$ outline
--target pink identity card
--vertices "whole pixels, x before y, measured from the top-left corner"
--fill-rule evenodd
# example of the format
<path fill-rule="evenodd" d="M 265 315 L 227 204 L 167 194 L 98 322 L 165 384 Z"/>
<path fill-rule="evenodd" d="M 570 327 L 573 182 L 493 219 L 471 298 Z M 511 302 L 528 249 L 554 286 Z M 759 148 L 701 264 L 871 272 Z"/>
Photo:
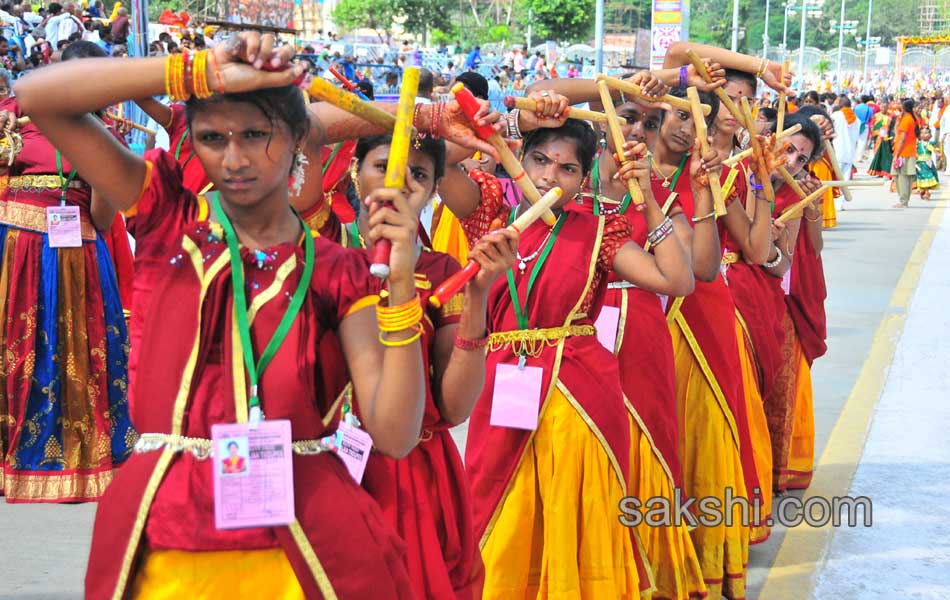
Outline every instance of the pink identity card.
<path fill-rule="evenodd" d="M 532 366 L 521 366 L 508 364 L 498 364 L 496 368 L 490 425 L 528 430 L 537 429 L 543 376 L 544 371 L 542 367 Z"/>
<path fill-rule="evenodd" d="M 46 208 L 48 241 L 51 248 L 82 247 L 80 210 L 78 206 L 67 205 L 69 206 L 51 206 Z"/>
<path fill-rule="evenodd" d="M 620 308 L 612 306 L 603 306 L 595 324 L 598 341 L 613 354 L 615 352 L 620 316 Z"/>
<path fill-rule="evenodd" d="M 212 459 L 215 507 L 215 524 L 218 529 L 232 529 L 287 525 L 295 520 L 292 459 L 291 425 L 289 420 L 260 421 L 253 429 L 247 423 L 235 424 L 217 424 L 212 426 L 213 455 Z"/>

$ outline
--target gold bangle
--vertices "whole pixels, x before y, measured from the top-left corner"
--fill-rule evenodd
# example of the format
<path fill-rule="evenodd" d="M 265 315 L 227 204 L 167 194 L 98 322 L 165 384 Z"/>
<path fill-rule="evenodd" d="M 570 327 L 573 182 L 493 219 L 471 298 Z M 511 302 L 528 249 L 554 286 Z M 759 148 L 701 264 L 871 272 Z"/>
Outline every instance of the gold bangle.
<path fill-rule="evenodd" d="M 208 85 L 207 70 L 207 64 L 208 50 L 203 50 L 196 53 L 194 60 L 193 71 L 193 85 L 195 92 L 195 96 L 200 99 L 208 98 L 214 94 Z"/>
<path fill-rule="evenodd" d="M 767 70 L 769 63 L 768 59 L 762 58 L 760 61 L 759 67 L 756 73 L 756 78 L 762 78 Z"/>
<path fill-rule="evenodd" d="M 822 218 L 822 212 L 820 211 L 816 211 L 817 213 L 816 217 L 813 219 L 808 217 L 807 212 L 808 211 L 803 211 L 803 215 L 805 219 L 809 222 L 816 222 L 820 219 Z"/>
<path fill-rule="evenodd" d="M 406 329 L 413 329 L 417 332 L 410 337 L 404 340 L 392 341 L 385 339 L 383 333 L 379 334 L 378 338 L 381 344 L 387 347 L 404 347 L 410 345 L 421 337 L 423 330 L 422 324 L 418 322 L 409 328 L 403 328 Z"/>
<path fill-rule="evenodd" d="M 169 56 L 170 66 L 170 98 L 174 101 L 184 101 L 188 99 L 188 95 L 184 83 L 184 55 L 180 53 Z"/>
<path fill-rule="evenodd" d="M 393 332 L 403 330 L 421 321 L 423 314 L 422 306 L 417 293 L 412 299 L 398 306 L 384 306 L 380 303 L 376 306 L 377 320 L 380 330 L 384 332 Z"/>
<path fill-rule="evenodd" d="M 169 55 L 165 62 L 165 86 L 166 94 L 171 100 L 175 95 L 175 91 L 173 83 L 172 71 L 174 55 Z"/>

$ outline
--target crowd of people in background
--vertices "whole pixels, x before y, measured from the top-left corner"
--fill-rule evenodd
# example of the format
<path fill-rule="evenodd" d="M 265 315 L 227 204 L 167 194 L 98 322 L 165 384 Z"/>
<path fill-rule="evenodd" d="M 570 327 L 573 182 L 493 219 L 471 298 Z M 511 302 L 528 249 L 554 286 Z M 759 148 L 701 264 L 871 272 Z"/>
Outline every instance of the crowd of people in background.
<path fill-rule="evenodd" d="M 809 486 L 815 469 L 815 408 L 811 366 L 827 352 L 823 230 L 837 225 L 838 191 L 869 152 L 871 175 L 893 178 L 903 208 L 916 185 L 922 198 L 933 197 L 950 123 L 946 95 L 934 87 L 901 96 L 792 92 L 793 77 L 773 61 L 682 41 L 670 46 L 661 69 L 625 72 L 635 91 L 560 72 L 548 56 L 511 50 L 489 78 L 479 72 L 481 49 L 475 46 L 446 72 L 425 69 L 417 48 L 407 47 L 395 64 L 419 69 L 418 89 L 400 101 L 408 135 L 350 97 L 332 104 L 300 90 L 308 72 L 326 78 L 332 65 L 369 100 L 405 82 L 383 57 L 377 72 L 342 55 L 277 41 L 269 34 L 193 28 L 157 36 L 149 51 L 165 60 L 127 58 L 128 14 L 69 3 L 34 13 L 22 6 L 3 9 L 24 30 L 7 43 L 16 94 L 0 103 L 2 194 L 0 229 L 0 338 L 7 344 L 0 379 L 0 492 L 7 502 L 99 502 L 88 565 L 85 597 L 237 596 L 251 588 L 287 598 L 744 598 L 750 548 L 769 539 L 773 498 Z M 650 521 L 647 500 L 674 505 L 682 497 L 718 501 L 719 519 Z M 140 153 L 128 144 L 129 123 L 113 110 L 136 103 L 164 139 Z M 501 110 L 489 101 L 522 87 L 532 108 Z M 438 289 L 471 263 L 479 273 L 442 300 Z M 521 221 L 541 195 L 554 200 L 543 219 Z M 449 430 L 467 421 L 467 444 L 460 451 Z M 571 105 L 604 113 L 573 118 Z M 376 102 L 375 111 L 398 113 L 394 103 Z M 266 444 L 241 456 L 252 438 Z"/>

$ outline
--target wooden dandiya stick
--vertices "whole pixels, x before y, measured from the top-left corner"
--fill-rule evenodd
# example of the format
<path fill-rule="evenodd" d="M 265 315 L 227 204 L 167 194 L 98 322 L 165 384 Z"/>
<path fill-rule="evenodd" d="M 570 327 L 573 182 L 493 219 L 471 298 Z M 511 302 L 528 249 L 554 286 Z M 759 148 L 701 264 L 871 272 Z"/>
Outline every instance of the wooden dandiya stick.
<path fill-rule="evenodd" d="M 785 92 L 779 92 L 779 106 L 777 116 L 777 122 L 776 131 L 779 132 L 783 131 L 786 111 L 787 98 Z M 789 71 L 790 63 L 789 59 L 787 58 L 783 61 L 781 73 L 782 77 L 781 81 L 784 86 L 785 78 Z"/>
<path fill-rule="evenodd" d="M 451 90 L 463 113 L 472 121 L 476 134 L 480 138 L 488 142 L 496 151 L 499 156 L 500 162 L 514 182 L 518 185 L 524 196 L 533 206 L 541 199 L 541 195 L 526 174 L 521 164 L 512 152 L 505 141 L 492 126 L 478 126 L 474 118 L 480 109 L 478 102 L 469 90 L 462 83 L 457 83 Z M 552 211 L 548 210 L 543 213 L 541 218 L 549 225 L 553 225 L 557 221 Z"/>
<path fill-rule="evenodd" d="M 741 97 L 741 103 L 742 109 L 740 113 L 742 117 L 739 122 L 745 126 L 750 135 L 750 144 L 753 150 L 753 154 L 764 159 L 765 153 L 759 140 L 755 134 L 754 122 L 752 118 L 747 97 Z M 775 199 L 775 193 L 771 182 L 770 175 L 763 160 L 758 160 L 756 168 L 756 174 L 760 184 L 763 186 L 763 192 L 767 200 L 772 203 Z"/>
<path fill-rule="evenodd" d="M 802 215 L 805 208 L 814 203 L 817 199 L 821 197 L 828 188 L 823 186 L 817 190 L 806 196 L 800 201 L 787 208 L 775 221 L 785 223 Z"/>
<path fill-rule="evenodd" d="M 355 94 L 363 100 L 368 102 L 368 98 L 358 89 L 356 85 L 352 82 L 344 75 L 331 66 L 328 69 L 331 74 L 338 79 L 347 90 Z"/>
<path fill-rule="evenodd" d="M 481 266 L 476 262 L 470 259 L 464 268 L 447 279 L 438 287 L 430 297 L 429 301 L 434 307 L 439 308 L 455 295 L 472 279 L 479 273 Z M 550 190 L 526 211 L 515 219 L 506 229 L 520 233 L 536 221 L 542 217 L 545 212 L 550 210 L 562 196 L 562 188 L 555 187 Z"/>
<path fill-rule="evenodd" d="M 884 185 L 884 180 L 828 180 L 826 181 L 820 181 L 821 184 L 830 187 L 848 188 L 849 187 L 880 187 Z"/>
<path fill-rule="evenodd" d="M 384 187 L 394 189 L 404 189 L 410 141 L 412 134 L 412 122 L 419 79 L 419 69 L 414 67 L 406 67 L 403 74 L 403 81 L 395 118 L 395 122 L 384 181 Z M 391 242 L 387 239 L 381 239 L 375 244 L 373 260 L 370 269 L 371 274 L 381 279 L 386 279 L 390 273 L 389 261 Z"/>
<path fill-rule="evenodd" d="M 845 180 L 843 173 L 831 140 L 824 140 L 824 147 L 837 180 L 841 181 Z M 846 201 L 851 202 L 853 199 L 850 191 L 848 187 L 841 187 L 842 193 L 845 197 Z"/>
<path fill-rule="evenodd" d="M 752 155 L 753 151 L 751 147 L 750 147 L 724 160 L 723 165 L 728 166 L 732 166 L 742 160 Z M 776 141 L 779 141 L 785 138 L 800 132 L 801 128 L 801 124 L 797 124 L 776 134 Z"/>
<path fill-rule="evenodd" d="M 606 123 L 608 118 L 605 113 L 584 109 L 574 108 L 572 107 L 568 109 L 568 117 L 576 119 Z M 504 103 L 509 110 L 514 109 L 524 110 L 534 112 L 537 110 L 537 104 L 535 100 L 525 97 L 505 96 Z M 621 117 L 617 117 L 622 126 L 626 124 L 626 120 Z"/>
<path fill-rule="evenodd" d="M 785 181 L 793 190 L 799 198 L 804 198 L 807 196 L 796 179 L 791 175 L 785 166 L 779 166 L 778 170 L 780 174 Z"/>
<path fill-rule="evenodd" d="M 720 86 L 713 91 L 720 101 L 739 122 L 741 125 L 745 122 L 744 117 L 737 106 Z M 704 62 L 694 50 L 688 49 L 686 53 L 698 74 L 708 83 L 712 83 L 713 79 Z M 755 130 L 753 128 L 750 132 Z"/>
<path fill-rule="evenodd" d="M 698 90 L 694 87 L 687 88 L 687 96 L 689 100 L 695 129 L 700 146 L 700 150 L 704 155 L 709 153 L 710 148 L 708 140 L 708 134 L 705 119 L 701 111 Z M 709 173 L 708 178 L 709 186 L 713 196 L 714 208 L 717 217 L 724 216 L 727 210 L 723 199 L 721 185 L 718 173 Z"/>
<path fill-rule="evenodd" d="M 644 94 L 640 86 L 631 82 L 600 74 L 596 77 L 596 81 L 602 81 L 606 82 L 609 88 L 617 90 L 635 97 L 640 100 L 647 102 L 660 103 L 667 103 L 672 107 L 680 110 L 687 111 L 691 110 L 688 101 L 685 99 L 667 94 L 655 97 Z M 701 105 L 704 116 L 708 116 L 712 108 L 708 105 Z"/>
<path fill-rule="evenodd" d="M 145 133 L 152 136 L 157 135 L 155 131 L 141 125 L 137 123 L 130 121 L 111 112 L 107 112 L 106 114 L 111 120 L 116 121 L 120 121 L 128 124 L 134 129 Z"/>
<path fill-rule="evenodd" d="M 599 78 L 596 83 L 607 119 L 608 129 L 614 144 L 616 155 L 622 165 L 630 162 L 623 150 L 625 139 L 617 118 L 607 82 Z M 638 182 L 632 178 L 626 181 L 628 192 L 634 204 L 640 211 L 645 201 Z"/>
<path fill-rule="evenodd" d="M 336 87 L 324 78 L 314 77 L 308 89 L 310 96 L 329 103 L 353 115 L 361 118 L 387 130 L 393 129 L 395 125 L 395 116 L 361 99 L 356 95 Z M 416 135 L 417 131 L 413 130 L 411 135 Z"/>

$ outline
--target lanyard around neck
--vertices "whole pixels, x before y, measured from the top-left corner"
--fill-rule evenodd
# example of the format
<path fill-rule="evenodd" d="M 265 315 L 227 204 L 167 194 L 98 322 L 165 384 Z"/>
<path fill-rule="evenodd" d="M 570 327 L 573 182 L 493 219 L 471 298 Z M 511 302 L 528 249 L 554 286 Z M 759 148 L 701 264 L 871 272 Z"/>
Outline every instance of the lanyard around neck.
<path fill-rule="evenodd" d="M 525 330 L 529 328 L 528 313 L 528 303 L 533 286 L 553 247 L 565 219 L 565 214 L 561 213 L 551 231 L 551 235 L 531 272 L 527 287 L 524 304 L 521 303 L 515 282 L 513 268 L 507 271 L 508 288 L 515 311 L 517 323 L 520 330 Z M 516 210 L 513 210 L 509 217 L 509 225 L 513 222 Z"/>
<path fill-rule="evenodd" d="M 57 150 L 55 153 L 57 168 L 61 183 L 61 205 L 66 205 L 67 191 L 70 185 L 77 175 L 77 169 L 73 168 L 69 173 L 68 177 L 64 177 L 61 153 Z"/>
<path fill-rule="evenodd" d="M 184 144 L 185 140 L 189 137 L 190 133 L 190 128 L 185 130 L 177 143 L 175 153 L 175 159 L 177 163 L 180 159 L 180 154 Z M 191 151 L 185 161 L 181 166 L 183 168 L 194 158 L 195 154 L 193 151 Z"/>
<path fill-rule="evenodd" d="M 592 178 L 592 182 L 595 192 L 594 197 L 593 214 L 600 217 L 602 210 L 600 197 L 602 194 L 599 164 L 600 160 L 598 157 L 594 164 Z M 629 192 L 624 195 L 619 208 L 619 214 L 624 214 L 629 206 L 631 199 Z"/>
<path fill-rule="evenodd" d="M 254 361 L 247 311 L 244 270 L 240 254 L 240 247 L 233 225 L 222 208 L 217 192 L 209 192 L 215 216 L 224 230 L 224 236 L 229 250 L 230 258 L 234 311 L 239 333 L 243 358 L 250 382 L 250 396 L 248 402 L 252 423 L 261 419 L 260 401 L 258 395 L 258 383 L 260 378 L 286 337 L 292 324 L 300 310 L 310 284 L 314 265 L 314 243 L 312 234 L 302 219 L 298 217 L 304 232 L 305 255 L 303 272 L 288 306 L 276 329 L 257 362 Z"/>

